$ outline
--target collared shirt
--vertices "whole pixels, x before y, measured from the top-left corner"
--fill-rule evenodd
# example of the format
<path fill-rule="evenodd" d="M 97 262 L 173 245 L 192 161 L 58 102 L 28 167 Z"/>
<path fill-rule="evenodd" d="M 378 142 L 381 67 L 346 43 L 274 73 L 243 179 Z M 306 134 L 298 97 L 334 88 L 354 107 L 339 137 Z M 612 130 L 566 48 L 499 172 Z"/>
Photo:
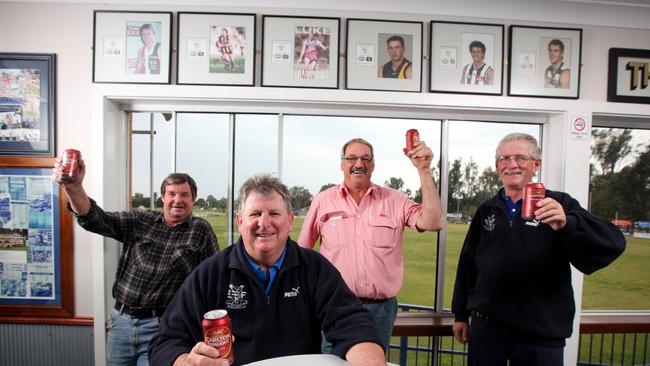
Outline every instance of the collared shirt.
<path fill-rule="evenodd" d="M 123 246 L 112 291 L 115 299 L 130 307 L 157 308 L 165 308 L 189 273 L 201 262 L 218 251 L 217 239 L 209 223 L 202 219 L 191 216 L 174 227 L 170 227 L 165 224 L 162 213 L 143 210 L 136 210 L 128 212 L 105 212 L 91 199 L 91 207 L 87 215 L 77 216 L 77 221 L 84 229 L 122 242 Z"/>
<path fill-rule="evenodd" d="M 416 224 L 422 212 L 422 206 L 409 199 L 403 192 L 372 184 L 358 205 L 343 183 L 315 195 L 303 224 L 298 242 L 303 247 L 313 248 L 316 241 L 320 236 L 320 252 L 337 267 L 350 289 L 359 297 L 375 299 L 384 299 L 396 296 L 402 286 L 403 278 L 403 233 L 405 225 L 417 230 Z"/>
<path fill-rule="evenodd" d="M 513 202 L 511 198 L 507 196 L 506 196 L 504 188 L 500 188 L 499 192 L 499 196 L 504 203 L 505 203 L 507 207 L 507 211 L 511 221 L 512 220 L 513 220 L 516 213 L 521 211 L 523 199 L 518 200 L 517 202 Z"/>
<path fill-rule="evenodd" d="M 255 277 L 259 280 L 263 287 L 266 295 L 268 296 L 278 272 L 283 264 L 286 252 L 286 244 L 281 255 L 277 261 L 268 270 L 268 278 L 267 276 L 267 272 L 252 259 L 248 253 L 244 249 L 243 251 L 249 263 L 254 271 Z"/>

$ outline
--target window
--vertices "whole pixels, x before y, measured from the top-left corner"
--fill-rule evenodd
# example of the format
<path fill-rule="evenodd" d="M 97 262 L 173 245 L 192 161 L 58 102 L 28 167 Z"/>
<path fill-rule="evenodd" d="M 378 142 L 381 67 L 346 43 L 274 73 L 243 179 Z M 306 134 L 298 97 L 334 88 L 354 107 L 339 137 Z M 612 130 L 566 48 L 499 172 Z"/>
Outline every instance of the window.
<path fill-rule="evenodd" d="M 298 212 L 292 236 L 296 240 L 303 219 L 308 209 L 312 197 L 324 188 L 341 183 L 343 179 L 341 168 L 340 151 L 343 144 L 353 138 L 362 137 L 373 145 L 375 162 L 375 167 L 372 177 L 372 182 L 381 185 L 389 185 L 404 192 L 411 197 L 418 196 L 420 185 L 418 173 L 401 149 L 405 146 L 405 131 L 411 128 L 419 129 L 420 139 L 434 150 L 434 160 L 432 164 L 435 180 L 439 180 L 440 139 L 441 121 L 371 118 L 307 116 L 284 116 L 283 155 L 283 181 L 294 193 L 299 192 L 302 199 L 298 202 L 294 199 L 294 209 Z M 437 235 L 433 233 L 419 233 L 407 228 L 404 233 L 404 284 L 398 298 L 400 303 L 416 304 L 429 306 L 433 305 L 436 264 Z"/>
<path fill-rule="evenodd" d="M 590 163 L 590 177 L 589 210 L 594 214 L 614 223 L 622 230 L 626 237 L 627 246 L 625 252 L 611 265 L 584 278 L 582 306 L 583 310 L 650 310 L 650 285 L 646 272 L 650 249 L 650 130 L 596 127 L 592 131 L 592 155 Z"/>
<path fill-rule="evenodd" d="M 500 140 L 509 133 L 518 132 L 528 133 L 536 138 L 541 145 L 541 126 L 533 124 L 493 123 L 485 122 L 449 121 L 449 160 L 446 247 L 444 293 L 444 308 L 450 308 L 460 252 L 473 214 L 481 203 L 494 195 L 501 184 L 495 169 L 495 151 Z"/>

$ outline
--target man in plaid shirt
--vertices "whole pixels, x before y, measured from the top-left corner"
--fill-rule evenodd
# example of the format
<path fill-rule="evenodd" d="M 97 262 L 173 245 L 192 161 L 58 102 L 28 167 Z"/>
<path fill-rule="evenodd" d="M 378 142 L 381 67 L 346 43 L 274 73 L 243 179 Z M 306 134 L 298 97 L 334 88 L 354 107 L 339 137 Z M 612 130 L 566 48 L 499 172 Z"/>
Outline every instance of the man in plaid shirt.
<path fill-rule="evenodd" d="M 69 209 L 84 229 L 122 242 L 123 246 L 112 291 L 116 302 L 108 324 L 107 349 L 107 365 L 148 365 L 147 348 L 150 340 L 158 331 L 158 319 L 186 277 L 199 263 L 219 250 L 216 237 L 209 223 L 201 218 L 192 216 L 193 203 L 197 195 L 197 185 L 189 175 L 181 173 L 173 173 L 164 179 L 161 186 L 163 212 L 136 210 L 129 212 L 104 212 L 86 193 L 82 185 L 86 166 L 81 158 L 74 179 L 63 178 L 61 159 L 57 159 L 53 169 L 54 177 L 69 199 Z"/>

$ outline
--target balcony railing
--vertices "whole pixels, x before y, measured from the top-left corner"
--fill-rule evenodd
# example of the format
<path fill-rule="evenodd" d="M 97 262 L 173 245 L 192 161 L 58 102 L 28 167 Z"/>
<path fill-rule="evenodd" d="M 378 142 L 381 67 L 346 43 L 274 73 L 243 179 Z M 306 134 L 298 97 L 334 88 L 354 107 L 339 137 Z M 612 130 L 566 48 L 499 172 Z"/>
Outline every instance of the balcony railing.
<path fill-rule="evenodd" d="M 650 313 L 596 313 L 586 312 L 581 315 L 579 356 L 577 366 L 602 366 L 606 365 L 627 366 L 650 365 Z M 428 307 L 400 304 L 401 311 L 396 320 L 389 355 L 389 361 L 404 366 L 456 366 L 467 365 L 467 347 L 454 340 L 452 333 L 453 317 L 451 313 L 436 314 Z"/>

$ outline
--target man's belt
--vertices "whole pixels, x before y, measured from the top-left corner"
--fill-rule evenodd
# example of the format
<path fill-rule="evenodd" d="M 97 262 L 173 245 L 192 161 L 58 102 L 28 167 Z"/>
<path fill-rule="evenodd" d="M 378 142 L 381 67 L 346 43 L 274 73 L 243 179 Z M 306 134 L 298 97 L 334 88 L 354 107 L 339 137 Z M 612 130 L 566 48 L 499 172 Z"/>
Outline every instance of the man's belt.
<path fill-rule="evenodd" d="M 137 318 L 143 318 L 160 317 L 164 312 L 166 308 L 156 308 L 134 307 L 128 306 L 120 302 L 121 301 L 116 301 L 115 305 L 115 309 L 120 312 Z"/>

